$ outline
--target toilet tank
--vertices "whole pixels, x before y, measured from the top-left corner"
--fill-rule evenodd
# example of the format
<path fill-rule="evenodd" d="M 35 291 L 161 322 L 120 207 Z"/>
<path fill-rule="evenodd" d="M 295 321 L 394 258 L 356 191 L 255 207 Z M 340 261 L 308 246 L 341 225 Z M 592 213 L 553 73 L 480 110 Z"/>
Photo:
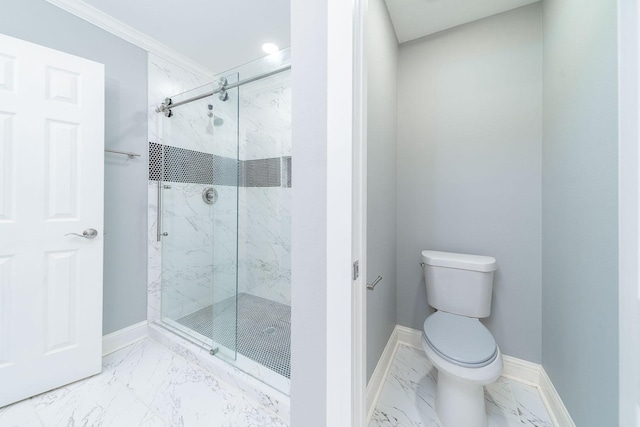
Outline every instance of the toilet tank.
<path fill-rule="evenodd" d="M 438 310 L 474 318 L 489 317 L 491 310 L 493 275 L 497 267 L 495 257 L 483 256 L 424 250 L 422 256 L 428 303 L 434 308 Z"/>

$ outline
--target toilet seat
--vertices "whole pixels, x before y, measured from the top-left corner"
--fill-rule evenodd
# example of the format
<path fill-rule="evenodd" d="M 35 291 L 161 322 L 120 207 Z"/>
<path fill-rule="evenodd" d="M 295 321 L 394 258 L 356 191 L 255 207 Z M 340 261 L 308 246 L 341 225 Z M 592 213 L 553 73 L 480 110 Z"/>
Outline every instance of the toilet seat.
<path fill-rule="evenodd" d="M 498 348 L 492 335 L 484 325 L 477 319 L 439 311 L 427 317 L 424 323 L 423 336 L 430 347 L 439 355 L 446 360 L 458 366 L 473 368 L 480 368 L 490 364 L 497 358 Z"/>

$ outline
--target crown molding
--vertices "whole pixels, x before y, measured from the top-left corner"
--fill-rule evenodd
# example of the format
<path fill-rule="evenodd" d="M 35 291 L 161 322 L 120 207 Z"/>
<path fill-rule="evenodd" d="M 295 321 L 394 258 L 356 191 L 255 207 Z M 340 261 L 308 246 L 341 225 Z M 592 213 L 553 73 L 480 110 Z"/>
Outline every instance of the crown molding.
<path fill-rule="evenodd" d="M 185 68 L 190 71 L 202 76 L 206 78 L 210 78 L 214 75 L 213 71 L 173 49 L 163 44 L 151 37 L 141 32 L 88 4 L 81 0 L 46 0 L 47 2 L 60 8 L 102 29 L 147 51 Z"/>

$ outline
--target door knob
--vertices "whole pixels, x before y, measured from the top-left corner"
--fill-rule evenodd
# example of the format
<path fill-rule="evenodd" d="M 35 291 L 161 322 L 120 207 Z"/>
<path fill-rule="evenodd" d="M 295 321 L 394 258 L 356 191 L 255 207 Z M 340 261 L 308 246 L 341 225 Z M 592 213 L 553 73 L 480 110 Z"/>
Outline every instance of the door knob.
<path fill-rule="evenodd" d="M 65 236 L 70 235 L 74 235 L 88 239 L 92 239 L 96 237 L 98 234 L 97 230 L 93 229 L 94 228 L 91 228 L 84 230 L 82 234 L 74 233 L 69 233 L 65 234 Z"/>

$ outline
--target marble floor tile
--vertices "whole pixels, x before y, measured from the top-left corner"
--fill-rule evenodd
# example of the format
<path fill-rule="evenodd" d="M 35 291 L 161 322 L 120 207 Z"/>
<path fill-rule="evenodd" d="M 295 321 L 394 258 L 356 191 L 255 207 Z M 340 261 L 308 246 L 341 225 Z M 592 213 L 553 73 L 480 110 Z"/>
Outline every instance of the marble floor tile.
<path fill-rule="evenodd" d="M 35 411 L 32 403 L 30 400 L 26 400 L 0 409 L 0 426 L 31 427 L 39 427 L 43 426 Z"/>
<path fill-rule="evenodd" d="M 517 404 L 518 411 L 522 420 L 525 425 L 539 427 L 553 427 L 553 423 L 547 411 L 537 388 L 533 386 L 512 381 L 511 388 L 514 397 Z"/>
<path fill-rule="evenodd" d="M 401 345 L 397 350 L 369 425 L 369 427 L 387 426 L 400 427 L 442 427 L 435 412 L 435 397 L 437 372 L 428 360 L 423 350 Z M 500 377 L 497 381 L 485 387 L 485 399 L 489 427 L 522 427 L 526 425 L 540 427 L 553 427 L 553 423 L 536 388 L 505 377 Z"/>
<path fill-rule="evenodd" d="M 497 419 L 514 420 L 520 423 L 520 418 L 516 403 L 510 387 L 511 385 L 511 381 L 504 377 L 500 377 L 498 380 L 491 384 L 485 386 L 485 401 L 487 412 L 492 418 Z"/>
<path fill-rule="evenodd" d="M 286 424 L 234 390 L 230 390 L 211 375 L 155 342 L 148 339 L 139 342 L 128 348 L 106 357 L 104 363 L 106 372 L 110 372 L 131 390 L 172 426 L 202 426 L 211 425 L 212 418 L 221 419 L 221 425 L 262 425 L 285 426 Z"/>
<path fill-rule="evenodd" d="M 370 425 L 389 426 L 439 426 L 434 406 L 436 381 L 435 376 L 435 370 L 430 366 L 425 366 L 423 356 L 419 350 L 407 347 L 403 347 L 396 352 L 394 361 L 390 369 L 373 418 L 378 423 Z"/>
<path fill-rule="evenodd" d="M 0 427 L 18 426 L 31 427 L 86 426 L 143 427 L 252 426 L 287 427 L 286 423 L 260 405 L 248 399 L 235 389 L 231 389 L 203 370 L 150 339 L 145 339 L 105 357 L 102 373 L 84 380 L 68 385 L 0 409 Z"/>
<path fill-rule="evenodd" d="M 88 379 L 74 383 L 35 397 L 31 399 L 36 412 L 44 426 L 138 426 L 149 416 L 150 409 L 112 375 L 108 373 L 103 373 Z"/>

